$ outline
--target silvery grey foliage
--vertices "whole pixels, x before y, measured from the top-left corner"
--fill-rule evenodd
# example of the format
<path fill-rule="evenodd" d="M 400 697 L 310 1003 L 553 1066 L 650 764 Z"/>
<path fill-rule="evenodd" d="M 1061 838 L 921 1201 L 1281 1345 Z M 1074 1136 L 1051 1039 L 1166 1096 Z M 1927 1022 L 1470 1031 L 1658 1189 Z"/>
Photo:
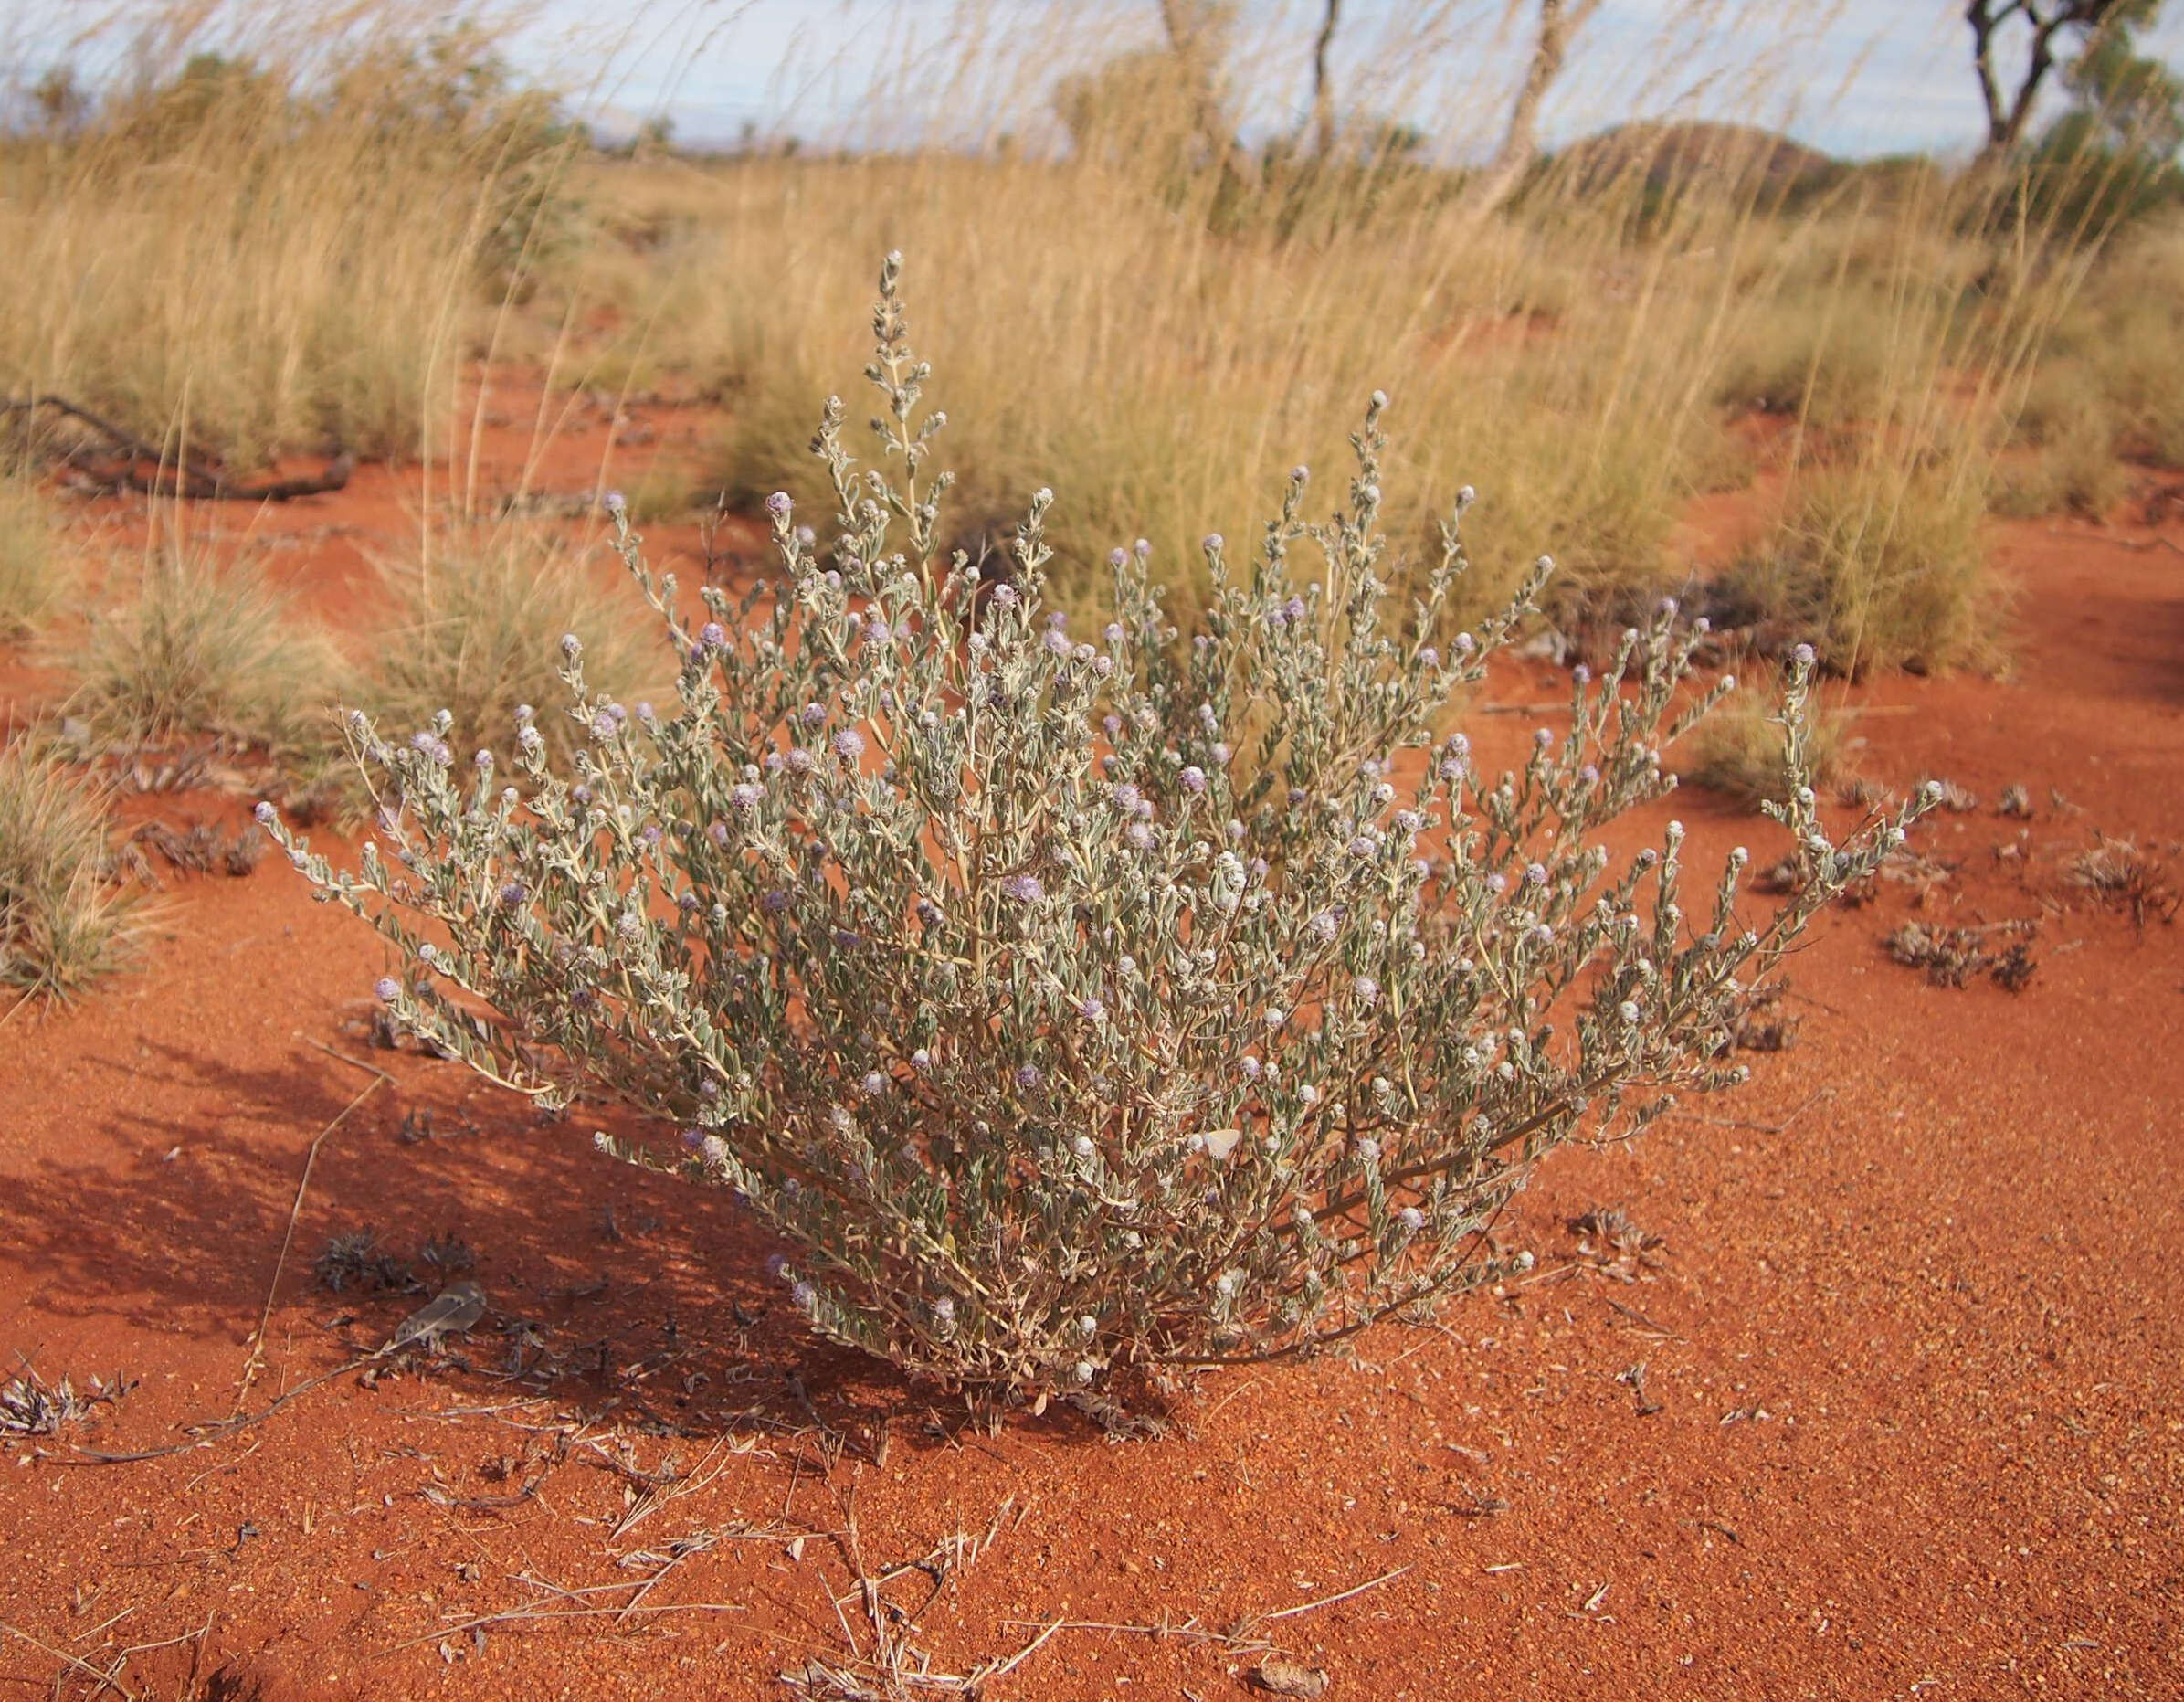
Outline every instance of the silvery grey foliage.
<path fill-rule="evenodd" d="M 1794 784 L 1783 808 L 1807 876 L 1778 912 L 1748 918 L 1738 902 L 1739 851 L 1709 893 L 1686 895 L 1680 827 L 1618 867 L 1592 837 L 1602 823 L 1673 787 L 1661 753 L 1729 687 L 1680 693 L 1696 640 L 1666 604 L 1597 680 L 1575 671 L 1568 732 L 1540 732 L 1519 771 L 1478 773 L 1449 706 L 1533 606 L 1548 565 L 1477 634 L 1451 630 L 1462 492 L 1423 590 L 1393 621 L 1379 514 L 1382 396 L 1365 414 L 1345 504 L 1327 522 L 1306 522 L 1300 467 L 1247 567 L 1207 537 L 1208 612 L 1187 637 L 1167 622 L 1143 543 L 1113 554 L 1112 618 L 1082 635 L 1045 597 L 1047 490 L 1033 495 L 1000 579 L 942 548 L 944 476 L 926 477 L 938 414 L 924 414 L 890 257 L 875 320 L 882 468 L 860 470 L 843 446 L 844 405 L 828 401 L 817 439 L 839 509 L 824 544 L 776 497 L 768 502 L 781 576 L 737 599 L 708 585 L 700 620 L 671 578 L 656 581 L 615 504 L 617 544 L 681 660 L 676 704 L 624 706 L 588 689 L 575 637 L 562 669 L 583 748 L 564 772 L 525 712 L 515 776 L 457 769 L 448 717 L 396 743 L 353 716 L 353 745 L 383 809 L 355 872 L 336 872 L 272 822 L 299 869 L 397 945 L 410 967 L 379 987 L 402 1028 L 550 1105 L 583 1088 L 627 1100 L 681 1133 L 681 1151 L 601 1140 L 617 1156 L 734 1189 L 794 1249 L 780 1275 L 817 1329 L 912 1369 L 1023 1394 L 1310 1349 L 1501 1273 L 1481 1236 L 1542 1154 L 1573 1138 L 1634 1133 L 1685 1089 L 1714 1090 L 1743 1075 L 1717 1064 L 1743 992 L 1842 886 L 1871 872 L 1925 802 L 1834 843 L 1804 773 L 1809 657 L 1794 671 L 1786 714 Z"/>

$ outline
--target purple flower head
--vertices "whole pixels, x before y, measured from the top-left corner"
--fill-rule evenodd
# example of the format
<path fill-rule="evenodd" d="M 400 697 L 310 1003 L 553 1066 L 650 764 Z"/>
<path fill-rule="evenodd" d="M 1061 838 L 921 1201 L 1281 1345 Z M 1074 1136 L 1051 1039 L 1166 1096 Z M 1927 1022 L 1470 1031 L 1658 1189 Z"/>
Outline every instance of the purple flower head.
<path fill-rule="evenodd" d="M 1023 904 L 1035 904 L 1044 897 L 1043 885 L 1036 876 L 1029 873 L 1019 873 L 1008 878 L 1001 883 L 1004 893 L 1011 899 Z"/>
<path fill-rule="evenodd" d="M 1508 883 L 1505 876 L 1497 872 L 1488 876 L 1485 883 L 1489 891 L 1498 895 L 1507 891 Z"/>
<path fill-rule="evenodd" d="M 628 504 L 624 493 L 617 490 L 607 492 L 603 500 L 604 508 L 608 514 L 619 518 L 627 513 Z"/>
<path fill-rule="evenodd" d="M 1373 856 L 1377 848 L 1370 835 L 1360 834 L 1351 840 L 1347 848 L 1349 854 L 1356 858 L 1366 859 Z"/>
<path fill-rule="evenodd" d="M 1303 597 L 1292 594 L 1283 605 L 1283 612 L 1289 621 L 1294 623 L 1303 621 L 1307 612 L 1307 607 Z"/>
<path fill-rule="evenodd" d="M 1816 652 L 1811 643 L 1800 642 L 1793 649 L 1792 657 L 1794 663 L 1799 667 L 1810 667 L 1816 660 Z"/>
<path fill-rule="evenodd" d="M 875 1070 L 864 1073 L 860 1084 L 860 1090 L 867 1098 L 878 1098 L 884 1093 L 888 1085 L 888 1078 L 881 1073 Z"/>
<path fill-rule="evenodd" d="M 1380 990 L 1378 984 L 1372 977 L 1360 975 L 1353 981 L 1353 990 L 1359 1002 L 1369 1007 L 1377 1002 Z"/>
<path fill-rule="evenodd" d="M 798 543 L 807 548 L 812 546 L 816 542 L 816 533 L 809 525 L 800 525 L 796 528 L 796 536 Z"/>
<path fill-rule="evenodd" d="M 594 794 L 588 785 L 579 784 L 572 788 L 571 795 L 572 800 L 581 807 L 588 807 L 593 800 Z"/>
<path fill-rule="evenodd" d="M 525 903 L 528 896 L 527 889 L 521 882 L 510 881 L 500 889 L 499 897 L 502 905 L 512 908 L 519 906 Z"/>
<path fill-rule="evenodd" d="M 1016 608 L 1021 601 L 1019 595 L 1012 585 L 1004 581 L 996 584 L 991 593 L 991 601 L 994 606 L 1005 610 Z"/>
<path fill-rule="evenodd" d="M 1152 829 L 1142 821 L 1132 821 L 1124 830 L 1124 840 L 1134 850 L 1146 851 L 1151 849 L 1155 840 Z"/>
<path fill-rule="evenodd" d="M 420 731 L 413 735 L 409 743 L 412 749 L 438 766 L 445 767 L 451 764 L 452 755 L 445 742 L 431 733 Z"/>
<path fill-rule="evenodd" d="M 1262 1073 L 1262 1067 L 1257 1056 L 1252 1054 L 1246 1054 L 1240 1062 L 1240 1070 L 1247 1080 L 1257 1081 Z"/>
<path fill-rule="evenodd" d="M 1055 629 L 1050 629 L 1042 636 L 1041 642 L 1043 648 L 1050 655 L 1057 658 L 1066 657 L 1071 653 L 1072 647 L 1070 640 L 1064 632 Z"/>
<path fill-rule="evenodd" d="M 1125 815 L 1134 815 L 1140 801 L 1140 793 L 1135 786 L 1126 781 L 1114 786 L 1111 793 L 1111 801 L 1117 810 Z"/>
<path fill-rule="evenodd" d="M 1103 1021 L 1106 1015 L 1106 1009 L 1103 1000 L 1096 996 L 1089 996 L 1077 1002 L 1076 1008 L 1079 1015 L 1088 1021 L 1095 1023 Z"/>
<path fill-rule="evenodd" d="M 931 1055 L 927 1049 L 921 1047 L 913 1052 L 909 1061 L 913 1068 L 922 1073 L 929 1069 L 931 1064 Z"/>
<path fill-rule="evenodd" d="M 1426 1221 L 1422 1212 L 1414 1207 L 1405 1207 L 1397 1214 L 1398 1221 L 1408 1233 L 1416 1234 L 1425 1227 Z"/>
<path fill-rule="evenodd" d="M 1209 555 L 1218 554 L 1223 549 L 1225 541 L 1219 533 L 1209 533 L 1202 541 L 1202 549 Z"/>
<path fill-rule="evenodd" d="M 892 635 L 888 622 L 875 614 L 865 622 L 862 632 L 863 641 L 867 647 L 873 648 L 883 647 L 891 641 Z"/>
<path fill-rule="evenodd" d="M 827 712 L 823 705 L 816 702 L 810 702 L 799 713 L 799 719 L 807 729 L 816 729 L 823 725 L 827 719 Z"/>
<path fill-rule="evenodd" d="M 853 728 L 845 728 L 835 734 L 833 746 L 838 756 L 845 762 L 854 762 L 864 753 L 865 742 L 861 735 Z"/>
<path fill-rule="evenodd" d="M 1186 791 L 1194 794 L 1202 794 L 1207 788 L 1207 778 L 1203 769 L 1194 765 L 1184 766 L 1178 777 L 1179 783 Z"/>
<path fill-rule="evenodd" d="M 776 491 L 767 496 L 765 502 L 765 512 L 776 519 L 786 518 L 791 512 L 793 505 L 791 499 L 786 492 Z"/>
<path fill-rule="evenodd" d="M 1398 830 L 1408 835 L 1415 835 L 1421 830 L 1424 824 L 1423 818 L 1416 811 L 1407 809 L 1396 812 L 1392 819 L 1393 824 Z"/>
<path fill-rule="evenodd" d="M 1534 736 L 1534 743 L 1538 749 L 1544 751 L 1551 747 L 1555 736 L 1552 730 L 1543 727 L 1535 730 Z"/>
<path fill-rule="evenodd" d="M 1147 539 L 1141 537 L 1134 541 L 1133 553 L 1141 561 L 1147 559 L 1152 553 L 1152 545 Z"/>
<path fill-rule="evenodd" d="M 277 818 L 277 813 L 271 802 L 260 800 L 255 807 L 253 812 L 254 819 L 262 826 L 271 828 Z"/>
<path fill-rule="evenodd" d="M 1103 716 L 1102 722 L 1102 728 L 1106 736 L 1112 741 L 1120 736 L 1123 724 L 1119 716 L 1111 713 Z"/>
<path fill-rule="evenodd" d="M 693 1126 L 682 1129 L 679 1136 L 679 1141 L 685 1150 L 694 1153 L 702 1149 L 703 1144 L 705 1132 L 701 1128 Z"/>
<path fill-rule="evenodd" d="M 1109 677 L 1113 673 L 1115 665 L 1112 657 L 1103 653 L 1094 656 L 1091 661 L 1092 670 L 1096 676 L 1103 679 Z"/>
<path fill-rule="evenodd" d="M 727 632 L 720 622 L 709 621 L 701 629 L 699 637 L 701 645 L 709 650 L 718 650 L 725 647 L 727 640 Z"/>
<path fill-rule="evenodd" d="M 1034 1064 L 1027 1063 L 1018 1067 L 1014 1073 L 1014 1080 L 1018 1088 L 1026 1090 L 1036 1088 L 1043 1079 L 1041 1072 Z"/>
<path fill-rule="evenodd" d="M 612 714 L 603 710 L 594 715 L 590 724 L 592 734 L 601 741 L 613 739 L 618 729 L 618 724 Z"/>
<path fill-rule="evenodd" d="M 1360 1161 L 1370 1164 L 1377 1162 L 1381 1156 L 1381 1150 L 1377 1141 L 1368 1136 L 1358 1138 L 1355 1144 L 1355 1154 Z"/>
<path fill-rule="evenodd" d="M 1588 763 L 1580 768 L 1578 777 L 1582 783 L 1588 786 L 1597 784 L 1600 777 L 1598 766 Z"/>
<path fill-rule="evenodd" d="M 763 800 L 763 787 L 753 781 L 740 781 L 729 789 L 728 801 L 733 809 L 746 812 L 755 809 Z M 728 836 L 724 824 L 715 822 L 712 830 L 716 843 L 724 844 Z"/>
<path fill-rule="evenodd" d="M 1572 670 L 1573 679 L 1577 685 L 1588 684 L 1592 677 L 1590 668 L 1580 661 Z"/>
<path fill-rule="evenodd" d="M 1439 669 L 1440 659 L 1438 648 L 1431 646 L 1425 646 L 1419 650 L 1419 659 L 1423 666 L 1429 669 Z"/>
<path fill-rule="evenodd" d="M 1332 911 L 1323 910 L 1311 916 L 1306 925 L 1306 931 L 1318 942 L 1323 945 L 1330 943 L 1335 939 L 1338 927 L 1337 919 Z"/>
<path fill-rule="evenodd" d="M 1548 873 L 1545 867 L 1537 862 L 1532 862 L 1526 866 L 1524 878 L 1526 883 L 1532 886 L 1543 886 L 1547 883 Z"/>
<path fill-rule="evenodd" d="M 815 759 L 809 750 L 802 747 L 794 747 L 786 754 L 786 762 L 791 772 L 800 775 L 807 775 L 812 772 L 815 766 Z"/>
<path fill-rule="evenodd" d="M 800 1310 L 809 1313 L 814 1310 L 818 1300 L 817 1291 L 807 1283 L 799 1281 L 791 1285 L 790 1295 L 793 1305 Z"/>
<path fill-rule="evenodd" d="M 581 653 L 582 646 L 580 639 L 574 632 L 564 634 L 560 641 L 560 647 L 564 656 L 573 661 Z"/>
<path fill-rule="evenodd" d="M 1111 550 L 1107 559 L 1112 567 L 1120 568 L 1126 565 L 1128 558 L 1127 553 L 1119 546 Z"/>
<path fill-rule="evenodd" d="M 785 889 L 774 888 L 766 891 L 760 895 L 759 903 L 762 912 L 771 914 L 779 914 L 787 908 L 790 901 L 788 893 Z"/>
<path fill-rule="evenodd" d="M 401 989 L 397 981 L 391 977 L 383 977 L 375 982 L 374 989 L 375 996 L 384 1003 L 393 1003 L 398 997 Z"/>
<path fill-rule="evenodd" d="M 834 943 L 839 949 L 850 950 L 861 944 L 861 935 L 856 930 L 837 926 L 831 931 Z"/>

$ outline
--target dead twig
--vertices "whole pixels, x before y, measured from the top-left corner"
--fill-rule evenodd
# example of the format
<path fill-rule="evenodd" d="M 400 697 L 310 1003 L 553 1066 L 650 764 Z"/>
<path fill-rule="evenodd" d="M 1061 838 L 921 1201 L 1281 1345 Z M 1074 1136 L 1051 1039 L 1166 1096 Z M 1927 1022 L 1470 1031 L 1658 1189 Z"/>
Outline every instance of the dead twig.
<path fill-rule="evenodd" d="M 364 1064 L 375 1079 L 346 1105 L 311 1141 L 290 1214 L 258 1324 L 251 1337 L 249 1352 L 237 1390 L 235 1410 L 238 1411 L 257 1372 L 262 1368 L 265 1336 L 313 1168 L 321 1146 L 354 1111 L 382 1085 L 392 1084 L 392 1076 Z"/>

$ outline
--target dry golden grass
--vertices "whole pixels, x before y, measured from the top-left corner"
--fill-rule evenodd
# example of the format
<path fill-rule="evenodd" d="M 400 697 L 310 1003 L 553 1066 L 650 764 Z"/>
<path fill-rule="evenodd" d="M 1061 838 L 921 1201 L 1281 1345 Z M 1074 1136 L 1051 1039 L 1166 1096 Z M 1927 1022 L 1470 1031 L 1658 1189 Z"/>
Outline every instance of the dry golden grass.
<path fill-rule="evenodd" d="M 86 127 L 18 135 L 0 143 L 0 388 L 16 396 L 54 393 L 105 411 L 147 439 L 248 466 L 336 442 L 364 455 L 417 453 L 481 330 L 480 279 L 508 283 L 526 274 L 543 230 L 534 217 L 566 145 L 551 128 L 544 99 L 494 86 L 483 38 L 433 33 L 430 14 L 360 1 L 327 9 L 261 5 L 234 58 L 205 58 L 175 7 L 137 85 L 111 91 Z"/>
<path fill-rule="evenodd" d="M 43 493 L 27 479 L 0 473 L 0 642 L 28 639 L 58 607 L 70 581 L 64 555 L 58 544 L 52 517 Z"/>

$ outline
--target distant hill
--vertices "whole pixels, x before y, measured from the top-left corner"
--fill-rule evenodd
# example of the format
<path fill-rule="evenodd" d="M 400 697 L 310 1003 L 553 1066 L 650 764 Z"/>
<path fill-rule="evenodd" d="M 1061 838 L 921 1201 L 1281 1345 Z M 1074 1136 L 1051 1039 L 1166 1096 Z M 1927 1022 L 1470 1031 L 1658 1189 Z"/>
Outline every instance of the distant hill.
<path fill-rule="evenodd" d="M 1639 122 L 1620 125 L 1571 144 L 1545 163 L 1547 173 L 1585 191 L 1641 177 L 1650 189 L 1687 188 L 1711 180 L 1748 186 L 1756 185 L 1789 196 L 1839 181 L 1849 167 L 1827 154 L 1779 134 L 1753 126 L 1705 122 Z"/>

